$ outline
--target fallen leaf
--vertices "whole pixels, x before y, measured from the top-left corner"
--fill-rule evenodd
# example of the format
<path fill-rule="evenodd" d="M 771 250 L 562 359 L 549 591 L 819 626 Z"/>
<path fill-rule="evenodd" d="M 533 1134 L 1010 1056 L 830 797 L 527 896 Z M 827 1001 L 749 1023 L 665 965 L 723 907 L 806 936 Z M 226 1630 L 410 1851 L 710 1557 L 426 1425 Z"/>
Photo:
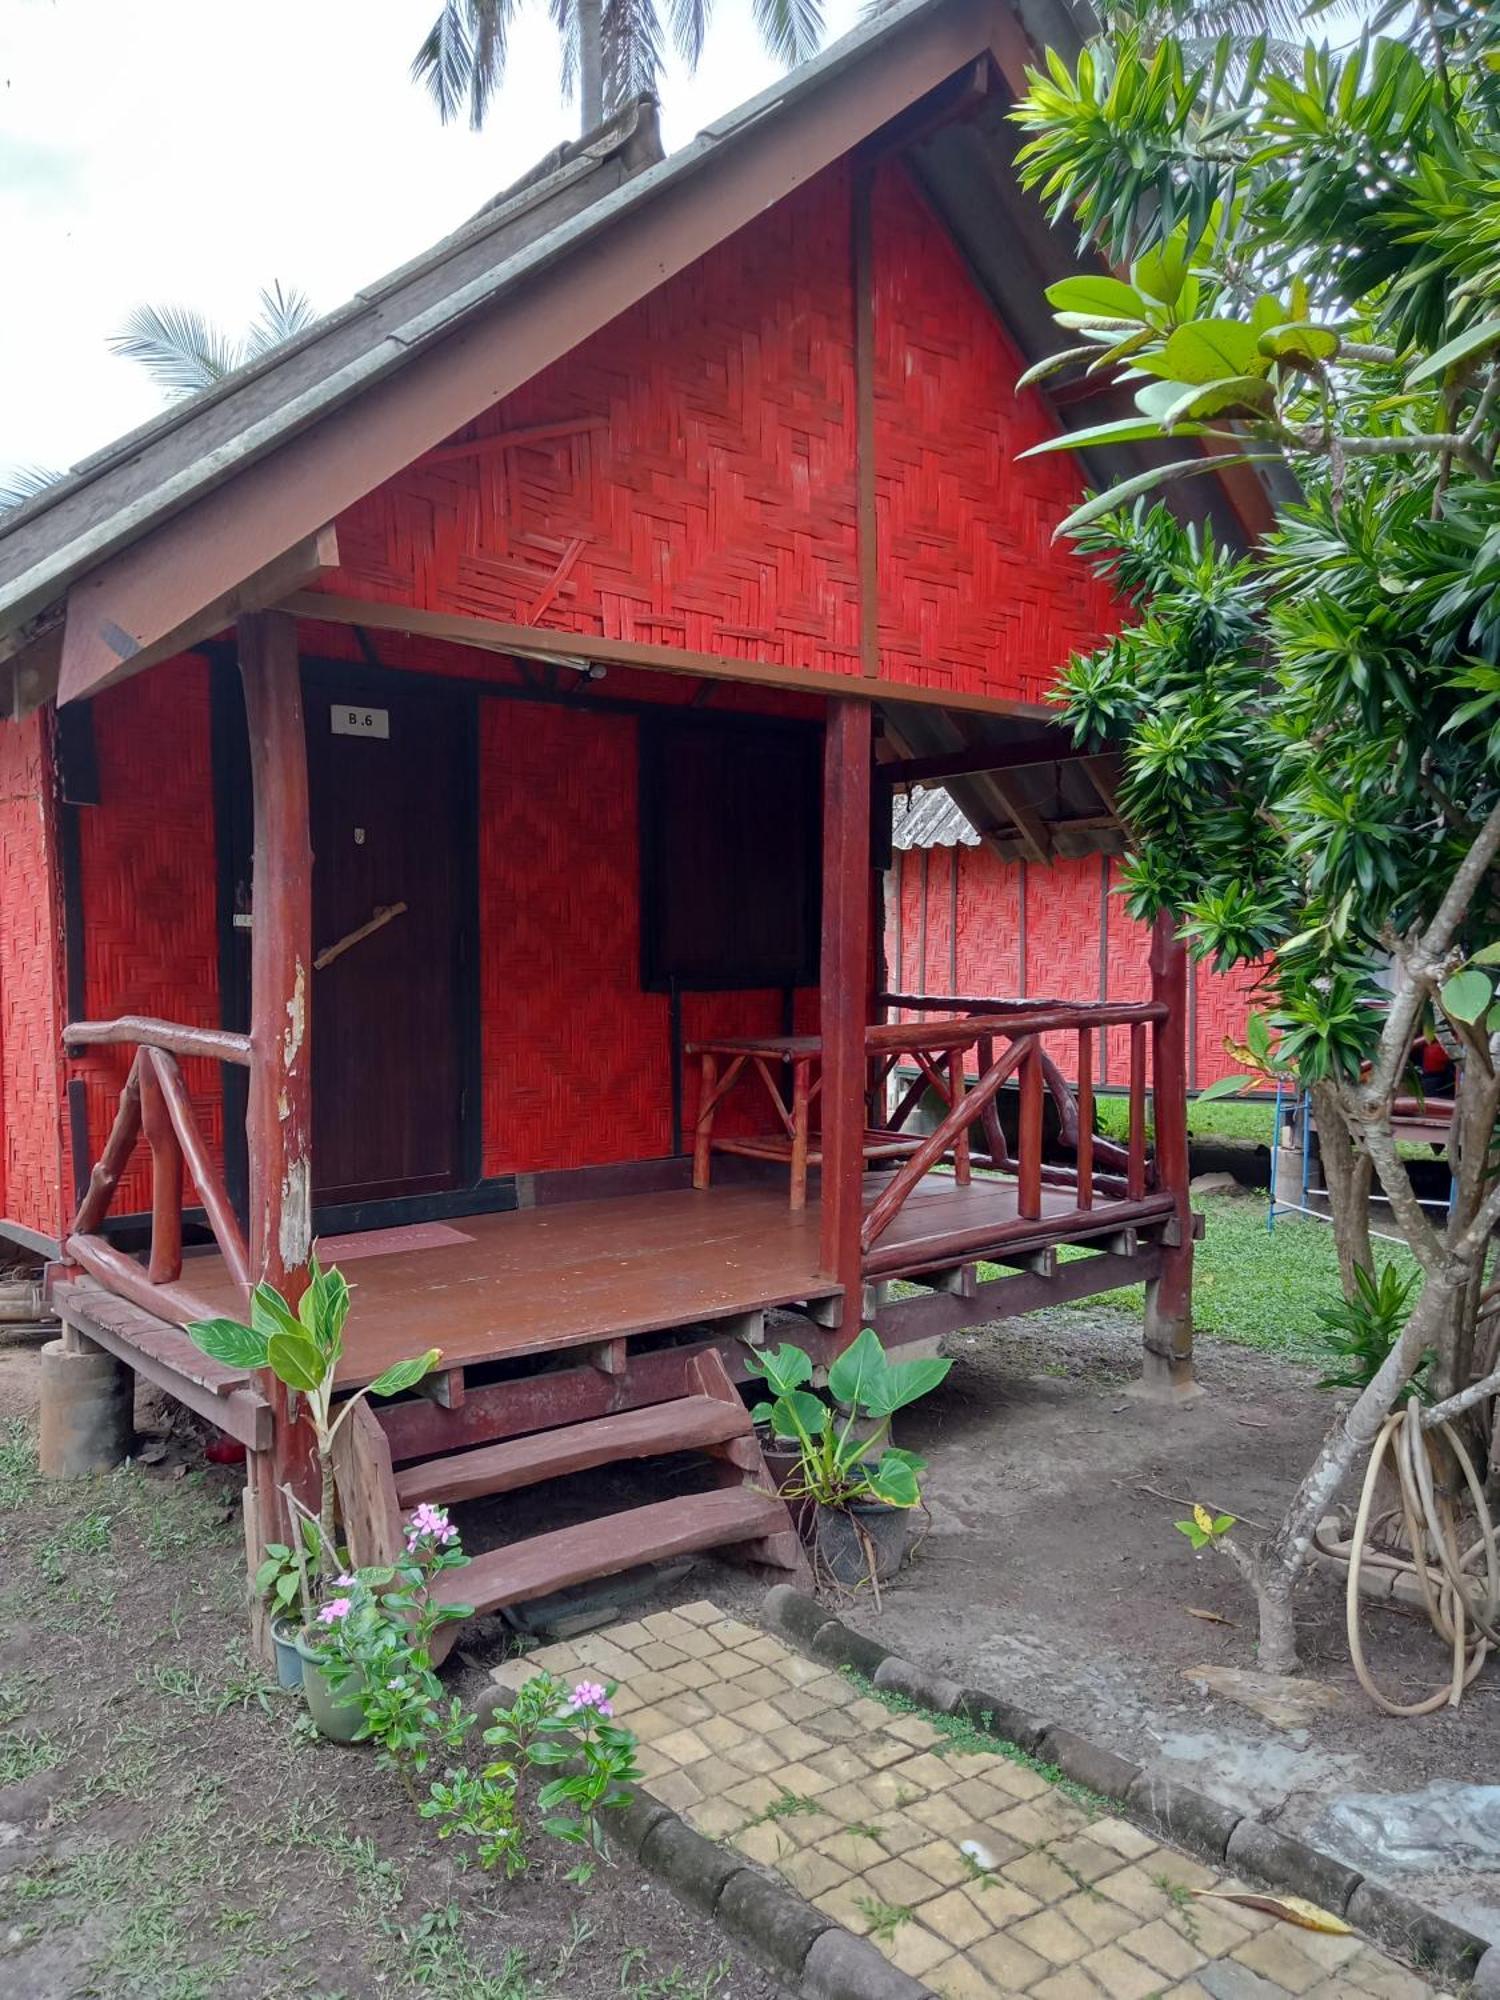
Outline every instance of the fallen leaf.
<path fill-rule="evenodd" d="M 1212 1622 L 1232 1626 L 1234 1622 L 1226 1616 L 1210 1609 L 1205 1609 L 1193 1607 L 1186 1607 L 1187 1615 L 1208 1622 Z"/>
<path fill-rule="evenodd" d="M 1199 1896 L 1210 1897 L 1267 1913 L 1298 1927 L 1334 1935 L 1351 1935 L 1352 1927 L 1333 1913 L 1298 1896 L 1277 1896 L 1259 1892 L 1216 1889 L 1194 1891 Z"/>

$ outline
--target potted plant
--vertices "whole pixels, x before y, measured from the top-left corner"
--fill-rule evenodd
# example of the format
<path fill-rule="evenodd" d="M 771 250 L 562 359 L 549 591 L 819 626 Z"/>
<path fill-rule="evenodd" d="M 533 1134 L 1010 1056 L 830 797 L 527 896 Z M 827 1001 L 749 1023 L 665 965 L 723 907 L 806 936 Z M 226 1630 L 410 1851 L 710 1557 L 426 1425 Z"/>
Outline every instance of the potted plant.
<path fill-rule="evenodd" d="M 295 1312 L 274 1286 L 259 1283 L 251 1293 L 249 1325 L 223 1317 L 192 1323 L 185 1330 L 203 1352 L 231 1367 L 270 1370 L 282 1383 L 305 1398 L 307 1416 L 314 1433 L 320 1476 L 320 1504 L 314 1528 L 316 1581 L 311 1583 L 296 1644 L 303 1668 L 302 1681 L 310 1709 L 322 1733 L 347 1741 L 343 1731 L 358 1726 L 358 1709 L 341 1717 L 321 1671 L 327 1638 L 317 1630 L 330 1603 L 347 1603 L 347 1577 L 336 1545 L 333 1446 L 340 1427 L 363 1396 L 394 1396 L 417 1385 L 441 1359 L 439 1349 L 394 1364 L 334 1408 L 335 1377 L 344 1352 L 344 1331 L 350 1304 L 349 1286 L 336 1266 L 323 1271 L 315 1254 L 310 1257 L 305 1288 Z M 289 1490 L 285 1497 L 294 1519 L 309 1520 Z"/>
<path fill-rule="evenodd" d="M 294 1543 L 267 1543 L 253 1582 L 266 1608 L 280 1686 L 287 1689 L 300 1688 L 303 1682 L 302 1662 L 297 1646 L 297 1634 L 311 1621 L 312 1609 L 310 1578 L 317 1568 L 319 1541 L 318 1523 L 305 1516 L 295 1518 Z"/>
<path fill-rule="evenodd" d="M 936 1388 L 947 1376 L 952 1362 L 936 1358 L 891 1362 L 873 1330 L 867 1327 L 828 1370 L 827 1389 L 832 1405 L 811 1388 L 814 1366 L 806 1352 L 790 1344 L 749 1358 L 749 1372 L 772 1388 L 774 1400 L 751 1412 L 775 1434 L 796 1438 L 797 1463 L 781 1486 L 819 1568 L 832 1582 L 851 1588 L 867 1578 L 875 1589 L 897 1571 L 905 1554 L 910 1510 L 920 1503 L 924 1459 L 887 1442 L 893 1415 Z"/>

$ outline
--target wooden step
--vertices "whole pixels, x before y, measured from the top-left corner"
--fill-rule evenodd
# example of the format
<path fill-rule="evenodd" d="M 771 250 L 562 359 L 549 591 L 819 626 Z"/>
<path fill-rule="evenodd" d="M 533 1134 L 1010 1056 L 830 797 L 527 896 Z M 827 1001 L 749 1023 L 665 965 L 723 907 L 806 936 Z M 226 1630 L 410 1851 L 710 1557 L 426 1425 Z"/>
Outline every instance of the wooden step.
<path fill-rule="evenodd" d="M 789 1526 L 786 1508 L 777 1496 L 737 1485 L 676 1497 L 547 1533 L 478 1556 L 460 1568 L 441 1572 L 434 1583 L 434 1597 L 446 1603 L 467 1605 L 480 1615 L 572 1585 L 658 1560 L 782 1534 Z M 456 1623 L 438 1628 L 433 1654 L 440 1658 L 460 1629 Z"/>
<path fill-rule="evenodd" d="M 396 1474 L 396 1494 L 403 1511 L 423 1501 L 458 1502 L 508 1491 L 613 1462 L 710 1447 L 751 1432 L 749 1412 L 736 1396 L 733 1401 L 696 1394 L 409 1465 Z"/>

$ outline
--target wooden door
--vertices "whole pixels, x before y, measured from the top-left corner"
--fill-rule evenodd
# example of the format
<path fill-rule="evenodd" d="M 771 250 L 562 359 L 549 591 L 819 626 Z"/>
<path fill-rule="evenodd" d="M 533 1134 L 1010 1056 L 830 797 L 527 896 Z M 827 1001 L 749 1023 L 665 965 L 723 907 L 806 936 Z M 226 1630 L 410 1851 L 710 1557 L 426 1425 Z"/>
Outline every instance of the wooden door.
<path fill-rule="evenodd" d="M 464 691 L 309 668 L 305 680 L 313 868 L 314 963 L 312 1001 L 314 1198 L 322 1209 L 440 1193 L 472 1178 L 465 1168 L 465 1029 L 474 959 L 469 943 L 474 838 L 469 700 Z"/>

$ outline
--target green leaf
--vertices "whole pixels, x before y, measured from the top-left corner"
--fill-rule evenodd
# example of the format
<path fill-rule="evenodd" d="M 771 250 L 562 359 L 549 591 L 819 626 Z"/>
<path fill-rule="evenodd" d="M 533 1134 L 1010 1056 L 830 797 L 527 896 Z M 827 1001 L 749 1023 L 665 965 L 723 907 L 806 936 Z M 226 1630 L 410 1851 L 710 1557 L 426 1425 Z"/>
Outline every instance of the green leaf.
<path fill-rule="evenodd" d="M 868 1408 L 867 1396 L 870 1389 L 878 1385 L 888 1366 L 884 1351 L 873 1329 L 866 1327 L 830 1367 L 828 1375 L 829 1392 L 836 1402 L 848 1409 Z"/>
<path fill-rule="evenodd" d="M 935 1357 L 888 1364 L 884 1376 L 873 1384 L 865 1405 L 873 1416 L 888 1417 L 926 1395 L 939 1386 L 951 1369 L 951 1360 Z"/>
<path fill-rule="evenodd" d="M 1234 464 L 1275 462 L 1277 453 L 1256 453 L 1207 454 L 1151 468 L 1091 497 L 1062 521 L 1054 531 L 1053 540 L 1070 534 L 1172 479 L 1219 472 Z"/>
<path fill-rule="evenodd" d="M 435 1347 L 422 1355 L 394 1364 L 374 1379 L 368 1386 L 368 1394 L 376 1396 L 389 1397 L 415 1386 L 434 1368 L 440 1359 L 441 1350 Z"/>
<path fill-rule="evenodd" d="M 1091 319 L 1142 321 L 1148 316 L 1143 300 L 1131 286 L 1116 278 L 1102 275 L 1083 275 L 1062 280 L 1046 288 L 1046 299 L 1056 312 L 1087 316 Z"/>
<path fill-rule="evenodd" d="M 1244 322 L 1210 318 L 1177 328 L 1170 336 L 1155 363 L 1139 358 L 1137 366 L 1151 365 L 1156 373 L 1185 384 L 1211 384 L 1227 377 L 1256 373 L 1262 361 L 1256 331 Z"/>
<path fill-rule="evenodd" d="M 1331 329 L 1311 322 L 1301 321 L 1276 326 L 1261 333 L 1258 343 L 1261 354 L 1275 358 L 1299 358 L 1311 363 L 1325 362 L 1335 357 L 1340 349 L 1339 335 Z"/>
<path fill-rule="evenodd" d="M 314 1392 L 322 1385 L 325 1369 L 323 1357 L 314 1342 L 301 1332 L 296 1336 L 277 1334 L 269 1338 L 267 1359 L 271 1368 L 278 1378 L 289 1387 L 305 1392 Z"/>
<path fill-rule="evenodd" d="M 201 1351 L 213 1359 L 233 1368 L 260 1369 L 267 1365 L 267 1341 L 261 1332 L 225 1317 L 187 1324 L 185 1331 Z"/>
<path fill-rule="evenodd" d="M 816 1394 L 805 1390 L 790 1390 L 776 1399 L 772 1408 L 771 1421 L 773 1436 L 786 1440 L 798 1440 L 802 1431 L 813 1437 L 819 1433 L 828 1414 L 826 1407 Z"/>
<path fill-rule="evenodd" d="M 1474 969 L 1464 969 L 1451 976 L 1440 989 L 1441 1004 L 1451 1018 L 1466 1023 L 1474 1023 L 1487 1011 L 1491 1003 L 1493 989 L 1491 980 L 1482 972 Z"/>
<path fill-rule="evenodd" d="M 1199 1104 L 1235 1096 L 1254 1083 L 1255 1079 L 1247 1075 L 1236 1075 L 1219 1079 L 1198 1091 L 1194 1101 Z"/>
<path fill-rule="evenodd" d="M 1471 966 L 1494 965 L 1500 964 L 1500 942 L 1494 942 L 1473 953 L 1468 962 Z"/>
<path fill-rule="evenodd" d="M 1431 380 L 1454 364 L 1500 343 L 1500 318 L 1490 318 L 1468 329 L 1443 345 L 1412 370 L 1407 377 L 1408 386 Z"/>
<path fill-rule="evenodd" d="M 866 1484 L 874 1497 L 888 1505 L 903 1508 L 915 1507 L 921 1496 L 916 1474 L 908 1463 L 891 1453 L 886 1453 L 875 1467 L 869 1469 L 866 1475 Z"/>
<path fill-rule="evenodd" d="M 1182 291 L 1189 270 L 1189 258 L 1186 245 L 1181 237 L 1174 238 L 1141 255 L 1131 267 L 1131 280 L 1137 291 L 1168 307 L 1175 305 Z"/>
<path fill-rule="evenodd" d="M 1018 454 L 1020 460 L 1065 450 L 1086 449 L 1116 444 L 1160 439 L 1162 425 L 1154 419 L 1143 417 L 1123 419 L 1060 434 Z M 1197 431 L 1182 426 L 1177 435 L 1194 435 Z"/>
<path fill-rule="evenodd" d="M 1093 345 L 1083 345 L 1059 351 L 1035 363 L 1024 371 L 1015 384 L 1017 391 L 1027 388 L 1070 363 L 1093 358 L 1098 350 Z"/>
<path fill-rule="evenodd" d="M 1233 411 L 1247 410 L 1255 414 L 1264 414 L 1274 407 L 1275 396 L 1271 385 L 1261 376 L 1238 375 L 1205 384 L 1195 385 L 1177 393 L 1161 420 L 1164 429 L 1176 429 L 1184 419 L 1203 419 Z"/>
<path fill-rule="evenodd" d="M 759 1350 L 747 1347 L 745 1358 L 746 1371 L 753 1377 L 766 1381 L 776 1395 L 783 1395 L 811 1380 L 814 1365 L 806 1352 L 793 1344 L 785 1343 L 773 1349 Z"/>
<path fill-rule="evenodd" d="M 251 1325 L 265 1340 L 278 1333 L 295 1338 L 300 1337 L 303 1331 L 297 1315 L 293 1313 L 280 1293 L 269 1284 L 259 1283 L 253 1289 L 251 1295 Z"/>

